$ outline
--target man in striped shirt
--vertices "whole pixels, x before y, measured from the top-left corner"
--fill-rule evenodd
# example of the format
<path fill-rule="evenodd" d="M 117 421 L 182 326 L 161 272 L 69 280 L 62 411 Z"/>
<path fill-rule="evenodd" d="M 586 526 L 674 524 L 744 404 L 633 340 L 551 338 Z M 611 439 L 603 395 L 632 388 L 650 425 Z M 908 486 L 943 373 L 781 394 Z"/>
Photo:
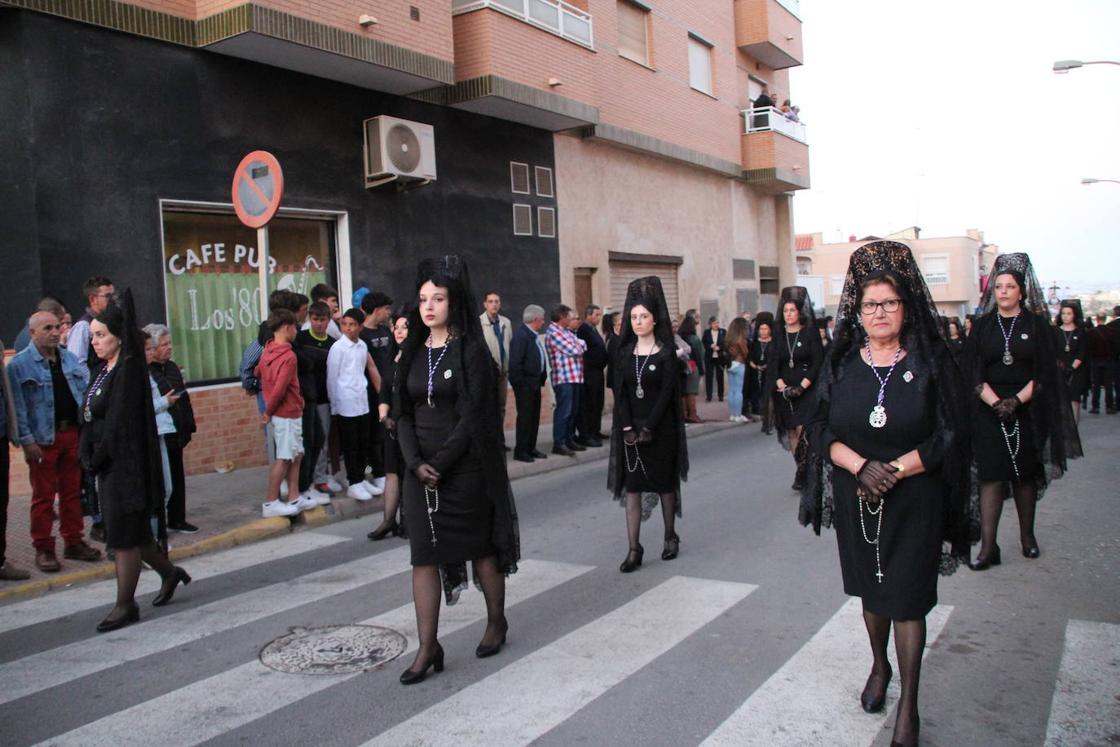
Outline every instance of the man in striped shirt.
<path fill-rule="evenodd" d="M 586 342 L 578 338 L 570 328 L 577 317 L 570 307 L 560 304 L 552 309 L 551 321 L 546 334 L 546 344 L 551 370 L 555 407 L 553 418 L 553 453 L 573 457 L 576 451 L 584 451 L 585 447 L 575 442 L 575 421 L 580 409 L 580 391 L 584 382 L 583 369 L 583 356 L 587 348 Z"/>

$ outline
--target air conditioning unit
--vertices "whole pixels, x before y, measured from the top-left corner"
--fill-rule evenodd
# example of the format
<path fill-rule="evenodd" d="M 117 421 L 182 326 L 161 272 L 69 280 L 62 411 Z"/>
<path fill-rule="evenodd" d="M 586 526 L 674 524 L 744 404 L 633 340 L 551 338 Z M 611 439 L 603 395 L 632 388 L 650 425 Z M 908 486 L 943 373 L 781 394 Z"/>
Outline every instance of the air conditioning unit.
<path fill-rule="evenodd" d="M 411 182 L 428 182 L 436 179 L 434 128 L 427 124 L 381 115 L 364 120 L 364 165 L 366 188 L 372 187 L 392 181 Z"/>

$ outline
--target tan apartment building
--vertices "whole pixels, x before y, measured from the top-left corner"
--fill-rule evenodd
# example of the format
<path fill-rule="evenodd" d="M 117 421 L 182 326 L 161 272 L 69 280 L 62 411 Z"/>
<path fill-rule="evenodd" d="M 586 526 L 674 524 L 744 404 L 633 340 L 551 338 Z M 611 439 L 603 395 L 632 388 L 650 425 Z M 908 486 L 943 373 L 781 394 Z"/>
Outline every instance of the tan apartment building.
<path fill-rule="evenodd" d="M 825 243 L 821 233 L 797 234 L 794 260 L 801 283 L 809 288 L 817 308 L 825 308 L 828 314 L 834 313 L 839 302 L 851 253 L 861 245 L 878 238 L 897 240 L 909 246 L 922 272 L 939 311 L 945 316 L 963 316 L 972 312 L 978 303 L 999 247 L 985 242 L 983 231 L 969 228 L 963 236 L 920 238 L 920 227 L 911 227 L 882 237 L 871 236 L 857 239 L 853 236 L 847 242 Z"/>
<path fill-rule="evenodd" d="M 790 96 L 788 70 L 803 58 L 797 0 L 193 0 L 0 0 L 0 93 L 10 105 L 0 112 L 0 260 L 9 271 L 9 292 L 0 297 L 0 338 L 11 340 L 41 295 L 55 295 L 80 317 L 82 281 L 92 275 L 109 275 L 118 288 L 131 287 L 143 320 L 167 322 L 191 389 L 200 430 L 185 455 L 190 473 L 262 462 L 256 405 L 236 381 L 238 356 L 260 323 L 253 232 L 238 223 L 229 197 L 233 169 L 246 153 L 260 148 L 276 155 L 283 167 L 286 193 L 271 228 L 272 286 L 305 291 L 320 281 L 337 286 L 344 304 L 357 285 L 370 285 L 404 301 L 418 258 L 453 251 L 469 259 L 477 288 L 498 288 L 512 319 L 527 303 L 620 306 L 627 281 L 650 272 L 663 276 L 674 311 L 694 307 L 723 317 L 776 304 L 778 290 L 794 278 L 791 194 L 810 185 L 806 128 L 771 109 L 744 113 L 767 84 L 776 103 Z"/>

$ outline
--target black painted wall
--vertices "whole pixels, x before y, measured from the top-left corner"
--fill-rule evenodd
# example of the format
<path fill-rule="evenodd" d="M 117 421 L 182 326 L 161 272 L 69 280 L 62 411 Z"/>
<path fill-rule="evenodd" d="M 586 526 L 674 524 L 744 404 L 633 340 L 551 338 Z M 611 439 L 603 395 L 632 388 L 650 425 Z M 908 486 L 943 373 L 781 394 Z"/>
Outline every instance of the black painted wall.
<path fill-rule="evenodd" d="M 522 306 L 533 302 L 548 307 L 559 300 L 558 240 L 513 236 L 509 161 L 554 167 L 552 135 L 546 131 L 414 101 L 202 51 L 187 49 L 25 11 L 0 10 L 0 264 L 5 292 L 0 295 L 0 337 L 9 344 L 42 293 L 58 295 L 77 316 L 81 314 L 80 283 L 91 274 L 109 275 L 119 288 L 132 286 L 143 320 L 164 320 L 159 198 L 228 202 L 233 168 L 249 150 L 266 149 L 277 156 L 285 170 L 285 206 L 349 211 L 352 277 L 390 293 L 398 302 L 410 294 L 417 260 L 434 254 L 459 253 L 469 260 L 476 294 L 491 286 L 502 294 L 505 313 L 518 323 Z M 365 190 L 362 169 L 362 120 L 383 113 L 434 125 L 438 181 L 400 194 L 393 186 Z M 555 204 L 535 197 L 520 201 Z"/>

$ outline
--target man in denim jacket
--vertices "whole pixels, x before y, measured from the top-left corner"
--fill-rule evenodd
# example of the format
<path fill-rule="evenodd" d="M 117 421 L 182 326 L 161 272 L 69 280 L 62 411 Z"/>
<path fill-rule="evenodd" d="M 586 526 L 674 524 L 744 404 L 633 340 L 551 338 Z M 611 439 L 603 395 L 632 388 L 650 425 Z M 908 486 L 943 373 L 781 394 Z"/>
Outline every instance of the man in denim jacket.
<path fill-rule="evenodd" d="M 80 470 L 78 444 L 78 429 L 85 393 L 89 383 L 89 369 L 72 353 L 60 346 L 60 319 L 50 312 L 38 311 L 28 320 L 32 344 L 16 355 L 9 365 L 9 374 L 19 427 L 19 440 L 30 469 L 32 495 L 30 528 L 36 555 L 36 566 L 44 572 L 57 572 L 61 567 L 55 553 L 55 539 L 53 535 L 54 495 L 59 497 L 58 513 L 61 533 L 65 544 L 64 558 L 93 562 L 101 558 L 101 552 L 84 542 L 84 528 L 80 499 Z"/>

